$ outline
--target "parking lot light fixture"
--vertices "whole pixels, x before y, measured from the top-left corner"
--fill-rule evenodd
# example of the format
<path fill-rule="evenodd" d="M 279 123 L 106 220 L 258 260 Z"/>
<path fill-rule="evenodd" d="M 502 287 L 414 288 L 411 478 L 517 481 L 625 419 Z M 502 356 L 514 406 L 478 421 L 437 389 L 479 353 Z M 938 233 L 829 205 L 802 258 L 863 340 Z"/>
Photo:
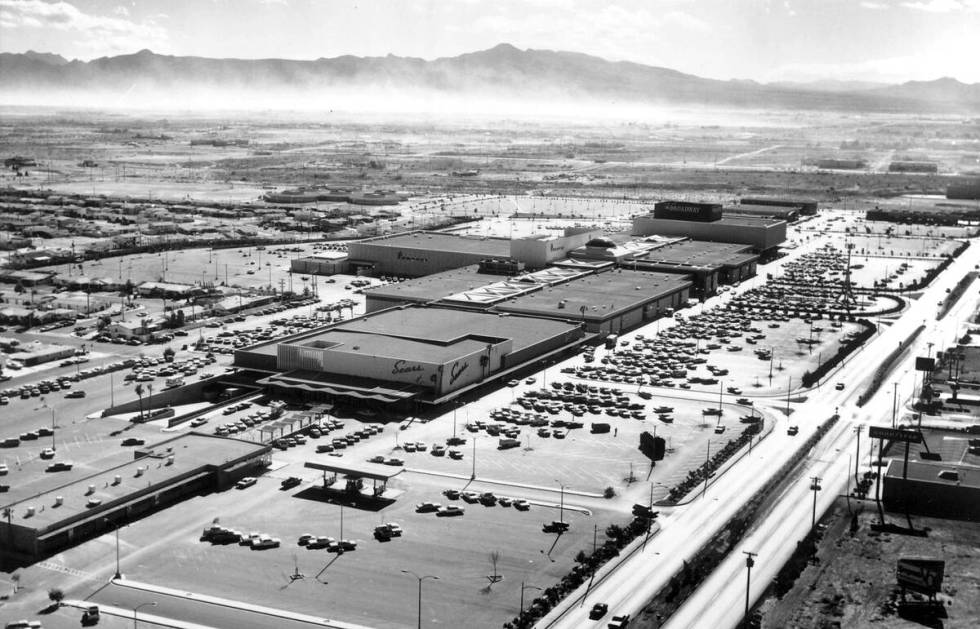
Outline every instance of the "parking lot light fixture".
<path fill-rule="evenodd" d="M 539 592 L 544 590 L 540 587 L 532 585 L 526 585 L 524 581 L 522 581 L 521 588 L 520 597 L 519 618 L 523 616 L 524 608 L 524 594 L 525 590 L 530 589 L 538 590 Z"/>
<path fill-rule="evenodd" d="M 421 629 L 421 617 L 422 609 L 421 605 L 422 597 L 422 582 L 427 579 L 439 580 L 439 577 L 434 575 L 425 575 L 421 576 L 413 571 L 401 569 L 401 572 L 409 575 L 417 579 L 418 583 L 418 616 L 417 625 L 418 629 Z"/>
<path fill-rule="evenodd" d="M 563 523 L 563 514 L 564 506 L 563 508 L 564 500 L 564 495 L 565 485 L 560 481 L 556 479 L 555 482 L 559 484 L 560 490 L 560 519 L 559 521 Z"/>
<path fill-rule="evenodd" d="M 137 629 L 138 617 L 137 615 L 139 610 L 140 609 L 147 606 L 155 607 L 159 604 L 155 601 L 151 601 L 140 604 L 135 607 L 133 611 L 134 629 Z"/>

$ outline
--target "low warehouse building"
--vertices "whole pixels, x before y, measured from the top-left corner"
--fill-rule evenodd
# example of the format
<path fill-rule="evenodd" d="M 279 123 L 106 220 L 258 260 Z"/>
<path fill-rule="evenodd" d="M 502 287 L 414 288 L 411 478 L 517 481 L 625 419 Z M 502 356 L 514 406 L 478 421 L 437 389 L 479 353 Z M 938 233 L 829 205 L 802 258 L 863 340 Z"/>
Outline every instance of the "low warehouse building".
<path fill-rule="evenodd" d="M 769 197 L 744 197 L 739 200 L 740 204 L 747 205 L 797 208 L 800 215 L 815 215 L 818 210 L 818 201 L 810 199 L 777 198 Z"/>
<path fill-rule="evenodd" d="M 480 273 L 481 265 L 473 265 L 397 283 L 365 290 L 366 302 L 366 312 L 373 312 L 391 307 L 409 304 L 437 304 L 478 309 L 486 309 L 509 298 L 537 290 L 545 286 L 566 282 L 584 275 L 590 271 L 577 271 L 572 269 L 552 268 L 511 277 Z"/>
<path fill-rule="evenodd" d="M 619 269 L 587 276 L 512 299 L 494 306 L 495 311 L 546 317 L 564 317 L 581 320 L 588 332 L 607 334 L 623 332 L 660 317 L 687 303 L 692 282 L 683 275 L 647 272 Z"/>
<path fill-rule="evenodd" d="M 9 504 L 10 516 L 0 519 L 0 536 L 6 548 L 21 558 L 35 560 L 105 532 L 132 520 L 201 492 L 226 488 L 254 470 L 268 465 L 270 446 L 252 442 L 193 433 L 188 433 L 136 451 L 134 460 L 92 474 L 73 469 L 57 473 L 64 476 L 64 484 Z"/>
<path fill-rule="evenodd" d="M 744 216 L 756 216 L 794 222 L 800 217 L 800 208 L 742 203 L 738 205 L 725 207 L 725 215 L 730 217 L 739 215 Z"/>
<path fill-rule="evenodd" d="M 929 516 L 980 521 L 980 468 L 929 462 L 908 462 L 907 478 L 902 477 L 906 475 L 903 460 L 893 459 L 885 472 L 883 487 L 883 501 L 888 510 L 903 512 L 907 507 L 910 512 Z"/>
<path fill-rule="evenodd" d="M 719 285 L 734 284 L 755 276 L 759 256 L 751 252 L 752 247 L 748 245 L 688 240 L 676 243 L 668 244 L 652 250 L 636 259 L 632 267 L 638 270 L 642 270 L 689 275 L 694 278 L 693 292 L 699 296 L 706 297 L 715 294 Z"/>
<path fill-rule="evenodd" d="M 401 307 L 373 314 L 281 341 L 258 345 L 235 353 L 235 365 L 242 368 L 271 372 L 270 376 L 259 382 L 278 394 L 308 399 L 354 403 L 406 404 L 413 403 L 440 404 L 455 398 L 467 390 L 504 376 L 537 360 L 572 349 L 587 339 L 580 322 L 516 316 L 434 307 Z"/>
<path fill-rule="evenodd" d="M 659 218 L 651 214 L 634 218 L 632 232 L 634 236 L 648 236 L 652 235 L 671 236 L 686 236 L 694 240 L 733 243 L 751 245 L 757 253 L 764 257 L 774 254 L 778 246 L 786 240 L 787 222 L 768 218 L 744 216 L 726 217 L 711 221 L 694 221 Z"/>
<path fill-rule="evenodd" d="M 292 259 L 290 263 L 290 271 L 293 273 L 319 275 L 330 275 L 347 273 L 349 268 L 348 257 L 346 253 L 338 251 L 324 251 L 305 257 Z"/>
<path fill-rule="evenodd" d="M 349 243 L 348 248 L 351 269 L 362 269 L 373 274 L 418 277 L 478 263 L 485 258 L 509 258 L 511 249 L 509 239 L 473 238 L 438 232 L 413 232 L 406 234 L 374 238 Z"/>

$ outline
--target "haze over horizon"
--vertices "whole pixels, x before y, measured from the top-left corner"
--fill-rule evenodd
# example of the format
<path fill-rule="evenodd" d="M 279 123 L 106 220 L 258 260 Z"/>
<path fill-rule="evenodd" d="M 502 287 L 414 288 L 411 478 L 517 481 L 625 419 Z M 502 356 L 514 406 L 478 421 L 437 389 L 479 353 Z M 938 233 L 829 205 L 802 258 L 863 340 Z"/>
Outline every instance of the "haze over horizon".
<path fill-rule="evenodd" d="M 434 59 L 490 48 L 504 41 L 519 48 L 569 51 L 669 68 L 702 77 L 720 79 L 749 79 L 761 82 L 847 81 L 893 83 L 951 77 L 965 83 L 980 83 L 980 0 L 745 0 L 734 3 L 723 0 L 494 0 L 418 1 L 216 0 L 124 1 L 120 0 L 0 0 L 0 52 L 38 51 L 86 60 L 149 49 L 159 54 L 244 59 L 315 59 L 348 55 L 378 57 L 390 55 Z"/>

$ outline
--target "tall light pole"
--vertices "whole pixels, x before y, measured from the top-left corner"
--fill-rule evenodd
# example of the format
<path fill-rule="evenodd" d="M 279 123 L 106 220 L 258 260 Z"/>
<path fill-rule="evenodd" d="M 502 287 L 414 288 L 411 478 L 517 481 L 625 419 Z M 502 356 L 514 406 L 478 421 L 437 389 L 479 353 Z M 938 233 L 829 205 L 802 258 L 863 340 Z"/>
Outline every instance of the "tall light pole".
<path fill-rule="evenodd" d="M 154 607 L 159 604 L 155 601 L 150 602 L 146 602 L 136 606 L 133 611 L 134 629 L 137 629 L 138 618 L 137 614 L 139 609 L 147 606 Z"/>
<path fill-rule="evenodd" d="M 892 417 L 892 428 L 894 429 L 896 424 L 897 404 L 897 391 L 898 383 L 897 381 L 893 383 L 893 394 Z"/>
<path fill-rule="evenodd" d="M 422 610 L 421 606 L 422 602 L 422 582 L 427 579 L 439 580 L 439 577 L 434 575 L 428 575 L 420 576 L 416 573 L 412 571 L 402 569 L 401 572 L 414 577 L 418 580 L 418 620 L 417 625 L 418 629 L 421 629 L 421 616 Z"/>
<path fill-rule="evenodd" d="M 518 618 L 521 618 L 523 616 L 524 606 L 523 608 L 524 600 L 524 593 L 526 589 L 534 589 L 542 592 L 542 588 L 532 585 L 525 585 L 525 581 L 522 581 L 521 588 L 519 613 Z"/>
<path fill-rule="evenodd" d="M 565 485 L 560 481 L 559 482 L 556 478 L 555 482 L 559 484 L 560 490 L 560 522 L 563 523 L 563 501 Z"/>
<path fill-rule="evenodd" d="M 745 607 L 744 618 L 746 621 L 748 618 L 750 607 L 750 586 L 751 570 L 754 565 L 754 557 L 757 556 L 757 553 L 746 551 L 742 551 L 746 556 L 746 566 L 747 570 L 746 585 Z"/>
<path fill-rule="evenodd" d="M 812 482 L 810 488 L 813 492 L 813 508 L 812 513 L 811 528 L 815 528 L 816 507 L 817 501 L 817 493 L 821 490 L 820 481 L 823 480 L 819 477 L 815 476 L 811 478 Z"/>
<path fill-rule="evenodd" d="M 860 443 L 860 439 L 861 433 L 863 429 L 863 425 L 858 425 L 853 429 L 857 436 L 856 445 L 855 462 L 854 477 L 856 485 L 860 483 L 859 476 Z"/>

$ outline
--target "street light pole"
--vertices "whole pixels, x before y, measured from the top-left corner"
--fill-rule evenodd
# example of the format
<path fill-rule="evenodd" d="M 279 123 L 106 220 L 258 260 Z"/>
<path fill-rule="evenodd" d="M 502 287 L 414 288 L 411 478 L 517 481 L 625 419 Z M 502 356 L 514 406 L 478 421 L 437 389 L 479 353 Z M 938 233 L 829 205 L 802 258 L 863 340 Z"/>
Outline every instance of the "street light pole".
<path fill-rule="evenodd" d="M 556 479 L 556 481 L 560 487 L 560 522 L 564 523 L 563 522 L 563 501 L 564 491 L 565 487 L 564 484 Z"/>
<path fill-rule="evenodd" d="M 747 622 L 750 606 L 750 586 L 751 570 L 754 565 L 754 558 L 758 554 L 747 551 L 742 551 L 746 556 L 746 565 L 747 571 L 745 605 L 744 618 Z"/>
<path fill-rule="evenodd" d="M 815 527 L 816 508 L 817 500 L 817 495 L 821 488 L 820 484 L 819 484 L 822 479 L 819 477 L 815 476 L 811 478 L 812 482 L 810 488 L 813 492 L 813 508 L 812 513 L 811 528 Z"/>
<path fill-rule="evenodd" d="M 117 524 L 115 529 L 116 555 L 116 568 L 115 579 L 121 579 L 120 560 L 120 554 L 119 531 L 119 525 Z"/>
<path fill-rule="evenodd" d="M 897 381 L 893 383 L 893 395 L 892 418 L 892 428 L 894 429 L 896 424 L 897 404 L 897 391 L 898 383 Z"/>
<path fill-rule="evenodd" d="M 860 445 L 860 436 L 864 425 L 858 425 L 853 429 L 857 436 L 856 445 L 855 461 L 855 465 L 854 476 L 856 485 L 860 483 L 859 476 Z"/>
<path fill-rule="evenodd" d="M 428 575 L 420 576 L 413 571 L 401 569 L 401 572 L 414 577 L 418 580 L 418 618 L 417 625 L 418 629 L 421 629 L 421 616 L 422 610 L 421 606 L 422 602 L 422 582 L 427 579 L 439 580 L 439 577 L 434 575 Z"/>
<path fill-rule="evenodd" d="M 134 629 L 137 629 L 138 618 L 137 615 L 139 609 L 146 606 L 154 607 L 158 604 L 155 600 L 151 602 L 146 602 L 136 606 L 133 611 Z"/>
<path fill-rule="evenodd" d="M 534 589 L 542 592 L 542 588 L 532 585 L 526 585 L 523 580 L 521 586 L 520 599 L 520 603 L 518 619 L 522 617 L 524 608 L 523 606 L 524 600 L 524 593 L 526 589 Z"/>

